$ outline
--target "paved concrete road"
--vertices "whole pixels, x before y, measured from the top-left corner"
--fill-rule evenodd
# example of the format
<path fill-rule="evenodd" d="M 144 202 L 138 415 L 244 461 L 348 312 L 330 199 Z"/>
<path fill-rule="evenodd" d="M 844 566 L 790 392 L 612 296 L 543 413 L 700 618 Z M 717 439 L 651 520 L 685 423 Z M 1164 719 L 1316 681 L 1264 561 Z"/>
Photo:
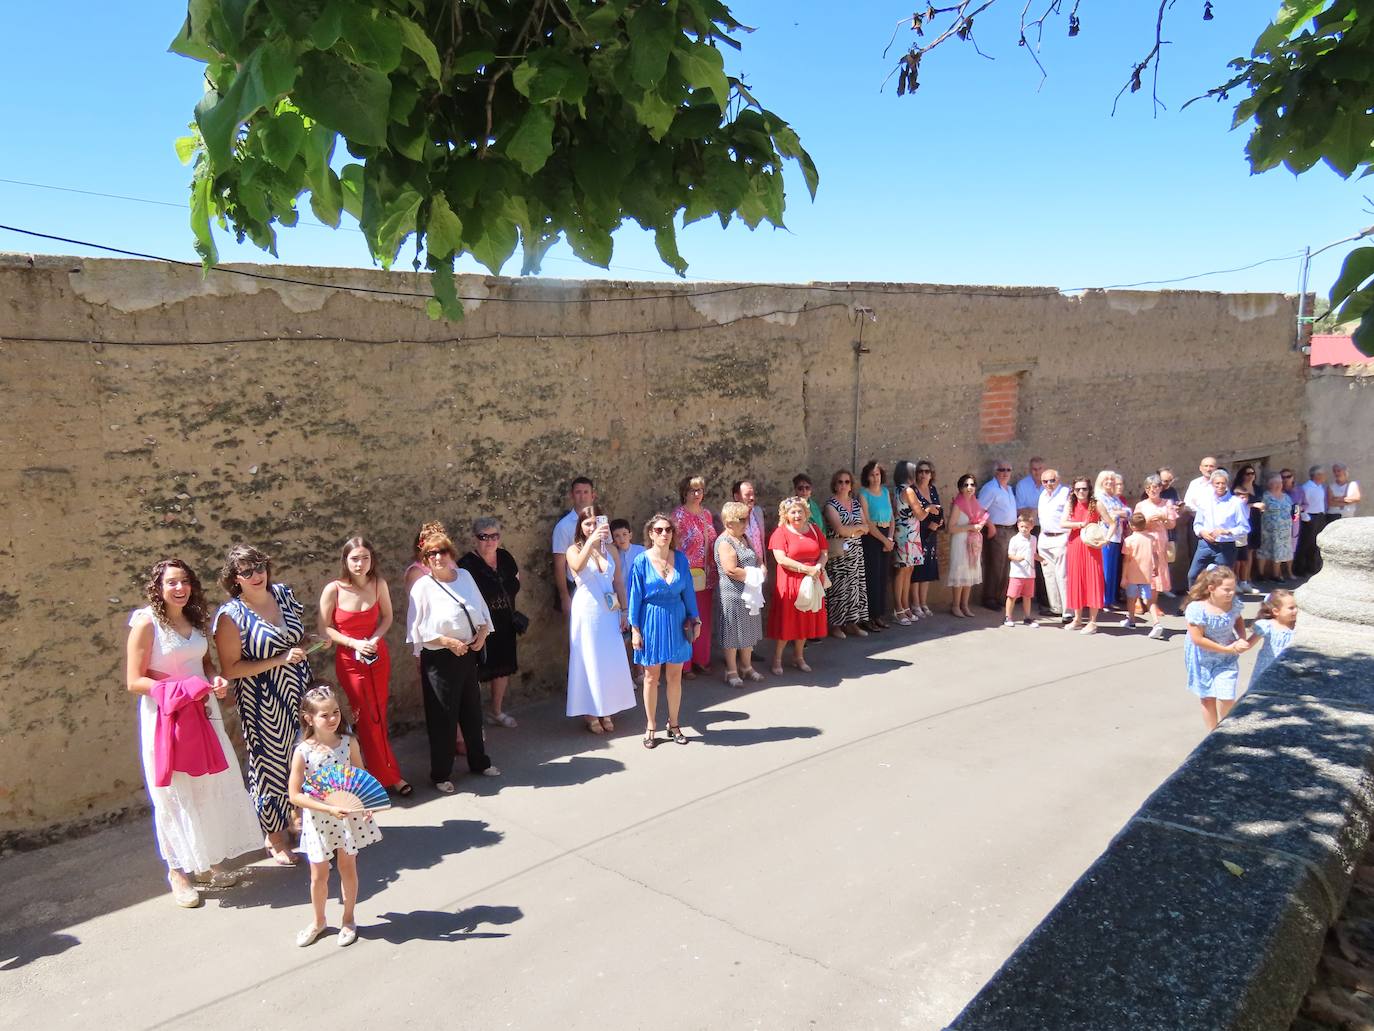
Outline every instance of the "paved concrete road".
<path fill-rule="evenodd" d="M 247 883 L 216 894 L 198 911 L 178 911 L 165 890 L 146 819 L 0 863 L 0 1022 L 8 1027 L 274 1027 L 425 1026 L 521 1028 L 938 1028 L 951 1019 L 1203 734 L 1196 703 L 1184 688 L 1180 634 L 1164 644 L 1112 629 L 1089 639 L 1053 628 L 1000 629 L 989 614 L 974 623 L 943 617 L 860 641 L 828 642 L 812 650 L 813 673 L 734 692 L 716 680 L 688 685 L 689 746 L 640 747 L 640 718 L 624 713 L 614 739 L 593 738 L 548 702 L 519 711 L 520 729 L 487 731 L 502 779 L 464 778 L 455 797 L 420 788 L 409 804 L 380 815 L 385 841 L 361 853 L 360 942 L 342 951 L 331 934 L 304 951 L 292 939 L 308 919 L 307 873 L 256 864 Z M 412 734 L 398 748 L 410 776 L 423 784 L 423 738 Z"/>

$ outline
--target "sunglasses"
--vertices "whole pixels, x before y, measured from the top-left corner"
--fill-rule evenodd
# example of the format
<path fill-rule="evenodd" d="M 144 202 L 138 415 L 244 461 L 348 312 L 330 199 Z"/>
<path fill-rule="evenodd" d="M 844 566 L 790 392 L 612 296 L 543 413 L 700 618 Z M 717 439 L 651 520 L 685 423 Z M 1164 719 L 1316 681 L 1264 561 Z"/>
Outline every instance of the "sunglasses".
<path fill-rule="evenodd" d="M 994 472 L 1001 473 L 1005 472 L 1009 473 L 1013 471 L 1010 467 L 997 467 Z"/>
<path fill-rule="evenodd" d="M 447 550 L 443 549 L 433 549 L 423 553 L 423 557 L 427 559 L 448 554 Z"/>
<path fill-rule="evenodd" d="M 481 533 L 476 534 L 476 538 L 481 541 L 486 541 L 501 540 L 501 533 L 499 532 Z"/>
<path fill-rule="evenodd" d="M 836 481 L 836 486 L 847 485 L 851 485 L 853 482 L 849 479 L 841 479 Z"/>
<path fill-rule="evenodd" d="M 916 472 L 921 473 L 930 473 L 934 472 L 933 467 L 921 466 L 916 468 Z"/>
<path fill-rule="evenodd" d="M 1091 488 L 1087 486 L 1077 486 L 1073 488 L 1074 492 L 1079 492 L 1086 493 L 1090 492 Z"/>
<path fill-rule="evenodd" d="M 238 578 L 249 579 L 268 569 L 270 563 L 264 562 L 260 562 L 250 565 L 242 566 L 237 569 L 235 574 Z"/>
<path fill-rule="evenodd" d="M 650 529 L 650 533 L 654 535 L 671 535 L 674 529 L 670 526 L 655 526 Z"/>

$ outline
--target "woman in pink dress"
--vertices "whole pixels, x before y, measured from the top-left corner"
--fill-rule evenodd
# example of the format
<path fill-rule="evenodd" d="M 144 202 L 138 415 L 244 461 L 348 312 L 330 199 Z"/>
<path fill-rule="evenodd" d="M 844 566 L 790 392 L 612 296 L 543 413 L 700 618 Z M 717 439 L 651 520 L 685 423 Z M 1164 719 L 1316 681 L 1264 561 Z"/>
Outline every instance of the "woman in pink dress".
<path fill-rule="evenodd" d="M 1091 635 L 1097 632 L 1097 616 L 1103 605 L 1104 584 L 1101 548 L 1090 547 L 1081 537 L 1082 529 L 1091 523 L 1101 521 L 1099 508 L 1093 497 L 1091 483 L 1085 476 L 1073 480 L 1071 507 L 1060 525 L 1069 533 L 1066 551 L 1067 560 L 1065 608 L 1073 614 L 1073 620 L 1067 628 Z M 1086 612 L 1086 626 L 1083 618 Z"/>
<path fill-rule="evenodd" d="M 691 663 L 684 664 L 683 677 L 693 679 L 696 672 L 709 672 L 712 636 L 714 585 L 718 577 L 714 556 L 714 546 L 717 535 L 712 514 L 703 504 L 706 485 L 701 476 L 688 476 L 678 484 L 681 503 L 670 515 L 677 532 L 678 548 L 687 556 L 693 579 L 698 611 L 702 616 L 702 630 L 693 645 Z"/>
<path fill-rule="evenodd" d="M 1144 480 L 1144 497 L 1134 509 L 1145 516 L 1147 524 L 1145 532 L 1155 540 L 1156 572 L 1151 586 L 1157 595 L 1171 590 L 1171 579 L 1167 557 L 1169 541 L 1169 531 L 1175 527 L 1178 515 L 1178 509 L 1175 503 L 1162 498 L 1163 487 L 1161 477 L 1156 474 L 1152 474 Z"/>

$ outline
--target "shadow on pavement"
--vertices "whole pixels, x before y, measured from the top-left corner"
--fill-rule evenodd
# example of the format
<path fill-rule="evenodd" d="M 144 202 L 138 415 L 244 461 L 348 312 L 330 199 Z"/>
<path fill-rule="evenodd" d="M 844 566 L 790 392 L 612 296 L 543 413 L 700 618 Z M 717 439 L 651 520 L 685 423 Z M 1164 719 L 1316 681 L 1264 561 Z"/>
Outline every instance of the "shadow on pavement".
<path fill-rule="evenodd" d="M 383 940 L 397 945 L 416 940 L 438 941 L 445 942 L 509 937 L 507 932 L 477 930 L 484 924 L 496 926 L 512 924 L 522 918 L 524 914 L 518 906 L 474 906 L 455 913 L 443 911 L 418 910 L 405 913 L 390 912 L 379 914 L 380 923 L 359 926 L 359 936 L 365 939 Z"/>

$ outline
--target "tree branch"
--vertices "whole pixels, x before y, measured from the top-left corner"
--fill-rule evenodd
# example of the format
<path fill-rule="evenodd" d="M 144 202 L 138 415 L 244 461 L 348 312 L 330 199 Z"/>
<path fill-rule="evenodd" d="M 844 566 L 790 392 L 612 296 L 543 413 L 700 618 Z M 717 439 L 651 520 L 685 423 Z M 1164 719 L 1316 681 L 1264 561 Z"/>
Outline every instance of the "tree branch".
<path fill-rule="evenodd" d="M 1138 91 L 1142 85 L 1141 76 L 1153 60 L 1152 96 L 1153 104 L 1153 114 L 1156 118 L 1159 110 L 1167 107 L 1158 99 L 1158 73 L 1162 46 L 1170 42 L 1162 40 L 1162 25 L 1166 8 L 1172 5 L 1173 0 L 1160 0 L 1157 13 L 1155 39 L 1154 45 L 1144 59 L 1134 67 L 1130 78 L 1118 93 L 1113 103 L 1112 113 L 1114 117 L 1120 97 L 1128 90 L 1133 93 Z"/>

